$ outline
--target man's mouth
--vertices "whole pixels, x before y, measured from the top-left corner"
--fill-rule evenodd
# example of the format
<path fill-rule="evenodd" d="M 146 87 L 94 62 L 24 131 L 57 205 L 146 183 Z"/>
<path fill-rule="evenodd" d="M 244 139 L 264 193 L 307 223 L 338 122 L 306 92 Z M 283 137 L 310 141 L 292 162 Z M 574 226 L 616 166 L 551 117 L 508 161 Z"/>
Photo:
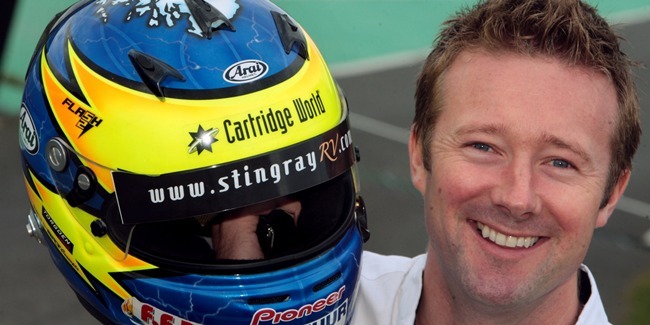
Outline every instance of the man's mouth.
<path fill-rule="evenodd" d="M 533 246 L 539 239 L 539 237 L 519 237 L 500 233 L 491 228 L 490 227 L 479 222 L 476 222 L 478 230 L 482 235 L 483 237 L 500 246 L 511 248 L 528 248 Z"/>

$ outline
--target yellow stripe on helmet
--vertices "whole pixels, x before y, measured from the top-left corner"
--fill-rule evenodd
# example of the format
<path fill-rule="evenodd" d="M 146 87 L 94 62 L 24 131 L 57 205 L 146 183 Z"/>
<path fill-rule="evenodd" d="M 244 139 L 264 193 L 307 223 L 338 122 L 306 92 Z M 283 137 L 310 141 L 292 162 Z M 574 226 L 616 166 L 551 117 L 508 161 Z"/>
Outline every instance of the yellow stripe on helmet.
<path fill-rule="evenodd" d="M 153 95 L 128 88 L 102 76 L 86 65 L 69 43 L 70 59 L 74 75 L 87 101 L 87 105 L 73 95 L 55 78 L 44 57 L 41 62 L 46 94 L 55 117 L 75 151 L 84 158 L 113 170 L 123 170 L 142 174 L 155 175 L 216 165 L 262 154 L 300 142 L 332 128 L 341 120 L 343 112 L 338 90 L 322 60 L 313 59 L 320 53 L 309 39 L 310 52 L 312 56 L 294 76 L 280 84 L 243 96 L 217 99 L 199 100 L 168 98 L 161 100 Z M 211 152 L 204 153 L 191 152 L 192 133 L 197 133 L 200 127 L 204 130 L 211 130 L 215 141 L 210 146 Z M 102 184 L 110 184 L 110 174 L 99 172 L 97 176 Z"/>

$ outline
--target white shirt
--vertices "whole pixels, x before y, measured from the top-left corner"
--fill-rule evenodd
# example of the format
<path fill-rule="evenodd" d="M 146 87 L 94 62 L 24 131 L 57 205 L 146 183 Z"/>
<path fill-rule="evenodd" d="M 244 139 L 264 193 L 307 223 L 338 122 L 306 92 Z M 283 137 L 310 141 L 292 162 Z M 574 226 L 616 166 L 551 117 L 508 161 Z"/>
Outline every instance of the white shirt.
<path fill-rule="evenodd" d="M 387 324 L 395 325 L 414 324 L 416 312 L 422 289 L 422 276 L 426 259 L 426 254 L 410 258 L 399 256 L 386 256 L 364 251 L 362 258 L 360 282 L 352 324 L 372 324 L 376 325 Z M 591 288 L 591 294 L 580 315 L 576 325 L 610 324 L 608 320 L 593 276 L 586 266 L 582 265 L 581 270 L 587 274 Z"/>

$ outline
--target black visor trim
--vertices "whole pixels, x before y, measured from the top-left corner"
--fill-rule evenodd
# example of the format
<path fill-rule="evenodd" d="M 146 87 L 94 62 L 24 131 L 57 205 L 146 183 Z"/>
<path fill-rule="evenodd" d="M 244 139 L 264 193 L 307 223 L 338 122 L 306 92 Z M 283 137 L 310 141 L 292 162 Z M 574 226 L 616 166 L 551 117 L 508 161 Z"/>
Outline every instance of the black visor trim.
<path fill-rule="evenodd" d="M 185 172 L 173 173 L 157 176 L 151 176 L 115 171 L 112 174 L 122 224 L 136 224 L 180 219 L 214 213 L 234 209 L 292 194 L 325 182 L 345 172 L 355 163 L 355 154 L 351 140 L 347 117 L 343 122 L 332 129 L 318 136 L 295 145 L 260 156 L 218 166 Z"/>

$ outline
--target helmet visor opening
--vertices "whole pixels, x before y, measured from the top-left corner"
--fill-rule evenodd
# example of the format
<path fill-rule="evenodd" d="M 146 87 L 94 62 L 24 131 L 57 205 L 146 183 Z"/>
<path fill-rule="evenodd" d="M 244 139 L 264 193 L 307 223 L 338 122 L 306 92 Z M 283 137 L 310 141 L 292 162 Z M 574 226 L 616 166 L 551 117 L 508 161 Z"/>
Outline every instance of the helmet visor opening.
<path fill-rule="evenodd" d="M 141 224 L 133 226 L 114 223 L 109 226 L 111 238 L 132 255 L 155 265 L 165 265 L 171 268 L 213 270 L 249 269 L 252 273 L 256 269 L 273 267 L 279 264 L 296 263 L 321 252 L 332 246 L 352 224 L 354 203 L 356 195 L 352 172 L 348 171 L 342 175 L 312 188 L 278 199 L 268 201 L 243 208 L 219 213 L 215 215 Z M 226 222 L 231 222 L 230 227 L 224 227 Z"/>

